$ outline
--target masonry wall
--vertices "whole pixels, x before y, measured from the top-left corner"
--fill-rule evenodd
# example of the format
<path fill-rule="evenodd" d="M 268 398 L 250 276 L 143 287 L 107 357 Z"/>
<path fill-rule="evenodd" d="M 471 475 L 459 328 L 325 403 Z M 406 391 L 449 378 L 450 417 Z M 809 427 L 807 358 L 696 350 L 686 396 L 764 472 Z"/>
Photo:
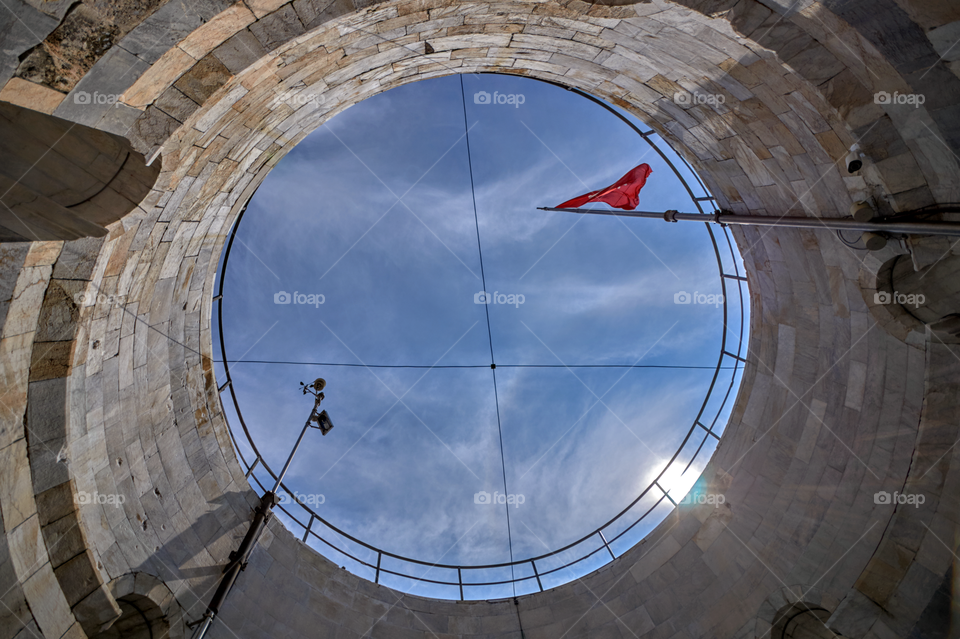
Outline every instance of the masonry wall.
<path fill-rule="evenodd" d="M 750 0 L 598 6 L 575 2 L 448 3 L 435 0 L 360 5 L 299 1 L 149 7 L 136 24 L 124 13 L 105 52 L 88 54 L 70 79 L 40 52 L 63 51 L 63 33 L 98 33 L 80 20 L 96 7 L 66 8 L 66 4 L 18 5 L 4 37 L 7 50 L 29 53 L 19 65 L 7 65 L 0 99 L 124 136 L 149 159 L 161 157 L 163 169 L 149 194 L 102 239 L 0 246 L 3 404 L 0 449 L 0 508 L 4 529 L 0 574 L 7 609 L 0 613 L 0 636 L 91 637 L 116 614 L 119 585 L 140 574 L 163 583 L 152 594 L 159 606 L 199 618 L 228 554 L 244 534 L 255 497 L 238 466 L 220 407 L 211 361 L 210 315 L 215 266 L 232 221 L 267 172 L 303 136 L 350 104 L 401 83 L 478 69 L 523 74 L 575 86 L 630 109 L 672 143 L 698 170 L 725 208 L 739 212 L 837 217 L 855 200 L 871 199 L 884 214 L 958 200 L 957 113 L 960 79 L 948 45 L 960 18 L 951 3 L 875 3 L 869 10 L 812 2 L 788 12 Z M 354 577 L 313 552 L 274 522 L 222 615 L 215 637 L 519 637 L 518 610 L 526 637 L 760 637 L 777 611 L 800 598 L 831 611 L 830 625 L 848 637 L 904 637 L 932 616 L 957 544 L 958 348 L 950 334 L 900 320 L 871 302 L 882 266 L 910 247 L 893 244 L 878 255 L 854 252 L 828 232 L 751 229 L 735 233 L 747 270 L 752 304 L 749 361 L 733 416 L 703 478 L 727 505 L 680 508 L 639 546 L 582 580 L 514 602 L 445 602 L 404 595 Z M 921 490 L 928 498 L 918 510 L 874 503 L 878 490 Z M 860 175 L 850 176 L 838 164 L 856 140 L 870 159 Z M 877 91 L 926 94 L 923 106 L 876 104 Z M 723 105 L 676 105 L 675 92 L 722 93 Z M 126 496 L 122 507 L 79 502 L 75 496 L 96 492 Z M 111 104 L 78 101 L 81 92 L 120 96 Z M 290 100 L 301 92 L 323 100 Z"/>

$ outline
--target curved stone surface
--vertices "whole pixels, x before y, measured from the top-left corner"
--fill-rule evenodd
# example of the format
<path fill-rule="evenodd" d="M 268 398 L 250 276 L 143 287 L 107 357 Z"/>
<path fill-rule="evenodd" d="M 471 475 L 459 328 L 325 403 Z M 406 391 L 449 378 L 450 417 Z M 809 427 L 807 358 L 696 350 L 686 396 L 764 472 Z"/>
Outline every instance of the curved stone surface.
<path fill-rule="evenodd" d="M 229 552 L 237 546 L 257 501 L 235 459 L 213 376 L 210 324 L 215 268 L 231 223 L 265 175 L 302 137 L 347 106 L 398 84 L 446 74 L 482 71 L 517 73 L 574 86 L 629 109 L 655 129 L 695 166 L 724 207 L 741 213 L 843 217 L 853 201 L 870 200 L 883 215 L 958 200 L 957 76 L 936 32 L 956 20 L 945 3 L 940 12 L 890 0 L 864 11 L 839 2 L 803 2 L 784 14 L 752 0 L 662 1 L 612 7 L 573 2 L 506 2 L 255 0 L 227 6 L 203 3 L 200 24 L 163 4 L 91 64 L 68 94 L 14 77 L 0 97 L 20 104 L 38 94 L 56 115 L 126 137 L 150 159 L 162 155 L 162 171 L 151 193 L 103 239 L 0 247 L 2 418 L 0 437 L 1 584 L 9 614 L 2 618 L 3 636 L 88 637 L 118 614 L 110 585 L 135 572 L 161 580 L 188 618 L 199 618 Z M 796 585 L 815 590 L 830 626 L 847 637 L 904 637 L 944 612 L 938 598 L 958 537 L 960 352 L 950 337 L 871 307 L 881 267 L 904 248 L 866 256 L 824 231 L 735 229 L 751 290 L 751 334 L 747 367 L 732 418 L 702 480 L 727 503 L 679 508 L 643 542 L 600 570 L 565 586 L 512 601 L 448 602 L 402 594 L 357 578 L 321 557 L 273 521 L 222 614 L 217 637 L 520 637 L 643 637 L 762 637 Z M 43 3 L 49 15 L 26 4 L 19 11 L 54 31 L 59 3 Z M 20 54 L 37 44 L 17 26 L 7 30 L 5 50 Z M 848 175 L 841 163 L 855 141 L 868 158 L 860 175 Z M 924 494 L 921 506 L 882 504 L 883 493 Z M 925 95 L 922 105 L 884 104 L 880 92 Z M 79 104 L 78 91 L 119 96 L 115 105 Z M 709 106 L 682 97 L 705 93 L 724 96 Z M 81 537 L 60 534 L 66 521 L 76 521 Z M 82 497 L 94 494 L 123 496 L 110 504 Z M 141 45 L 152 32 L 162 52 Z M 59 545 L 80 538 L 73 555 Z M 914 256 L 929 242 L 912 239 Z"/>

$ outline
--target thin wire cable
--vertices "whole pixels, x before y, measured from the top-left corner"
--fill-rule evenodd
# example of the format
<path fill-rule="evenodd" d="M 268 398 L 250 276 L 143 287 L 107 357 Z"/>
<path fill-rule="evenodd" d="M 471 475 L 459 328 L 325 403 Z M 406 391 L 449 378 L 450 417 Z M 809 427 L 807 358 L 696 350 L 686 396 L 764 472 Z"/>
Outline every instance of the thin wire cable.
<path fill-rule="evenodd" d="M 489 365 L 396 365 L 318 362 L 305 362 L 270 360 L 227 360 L 229 364 L 248 364 L 291 365 L 371 368 L 396 369 L 466 369 L 489 368 Z M 636 369 L 670 369 L 693 370 L 716 370 L 716 366 L 679 365 L 621 364 L 497 364 L 497 368 L 587 368 Z M 734 369 L 734 366 L 720 366 L 721 370 Z M 223 360 L 211 360 L 215 363 L 223 363 Z"/>
<path fill-rule="evenodd" d="M 465 132 L 465 138 L 473 208 L 477 236 L 478 252 L 483 290 L 486 296 L 486 288 L 477 208 L 470 145 L 463 76 L 459 75 Z M 501 421 L 499 405 L 495 360 L 489 311 L 489 304 L 484 304 L 486 318 L 491 359 L 491 369 L 494 387 L 501 461 L 504 495 L 508 495 Z M 508 532 L 508 543 L 511 565 L 514 560 L 509 504 L 504 502 Z M 516 583 L 514 566 L 510 565 L 514 598 L 516 596 Z"/>

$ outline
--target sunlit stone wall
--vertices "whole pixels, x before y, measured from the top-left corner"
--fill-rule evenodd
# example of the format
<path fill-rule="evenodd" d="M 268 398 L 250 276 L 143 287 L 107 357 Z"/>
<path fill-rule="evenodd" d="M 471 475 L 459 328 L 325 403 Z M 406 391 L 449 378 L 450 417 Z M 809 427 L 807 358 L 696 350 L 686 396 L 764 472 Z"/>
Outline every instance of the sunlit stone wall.
<path fill-rule="evenodd" d="M 581 2 L 322 2 L 318 0 L 179 3 L 67 3 L 17 3 L 4 18 L 0 99 L 124 136 L 149 159 L 162 155 L 162 171 L 149 196 L 101 239 L 0 246 L 0 401 L 0 540 L 0 636 L 93 637 L 122 614 L 118 601 L 131 582 L 184 633 L 180 612 L 199 618 L 226 558 L 244 533 L 255 498 L 235 459 L 213 377 L 210 326 L 214 272 L 229 226 L 261 180 L 295 143 L 339 110 L 388 88 L 427 77 L 480 70 L 522 74 L 574 86 L 627 108 L 654 128 L 694 165 L 724 207 L 740 213 L 842 217 L 854 200 L 870 199 L 883 214 L 958 200 L 960 70 L 951 46 L 959 37 L 960 13 L 952 2 L 799 2 L 790 11 L 751 0 L 596 6 Z M 904 637 L 915 628 L 945 628 L 943 591 L 958 540 L 960 356 L 954 335 L 901 318 L 873 301 L 883 267 L 900 254 L 930 252 L 931 243 L 892 244 L 880 253 L 854 252 L 825 231 L 735 230 L 745 260 L 752 304 L 749 362 L 731 422 L 703 479 L 710 490 L 725 493 L 725 506 L 682 507 L 642 543 L 598 572 L 548 592 L 505 601 L 457 603 L 404 595 L 359 579 L 319 556 L 274 521 L 224 611 L 216 637 L 520 637 L 554 639 L 561 637 L 761 637 L 796 600 L 828 611 L 828 624 L 846 637 Z M 877 491 L 925 494 L 921 508 L 877 504 Z M 855 141 L 868 158 L 858 176 L 846 173 L 842 159 Z M 923 103 L 878 104 L 877 93 L 924 96 Z M 122 503 L 100 503 L 93 495 L 122 496 Z"/>

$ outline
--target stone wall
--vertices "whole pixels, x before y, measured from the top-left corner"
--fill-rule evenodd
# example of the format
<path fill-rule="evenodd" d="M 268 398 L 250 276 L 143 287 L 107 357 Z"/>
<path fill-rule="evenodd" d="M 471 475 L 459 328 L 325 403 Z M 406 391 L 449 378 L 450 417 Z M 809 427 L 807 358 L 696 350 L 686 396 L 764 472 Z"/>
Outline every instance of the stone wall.
<path fill-rule="evenodd" d="M 958 200 L 956 108 L 960 77 L 945 41 L 960 17 L 949 5 L 894 4 L 864 12 L 840 3 L 801 2 L 789 12 L 751 0 L 599 6 L 579 2 L 456 3 L 428 0 L 379 3 L 258 0 L 226 6 L 202 2 L 199 22 L 166 4 L 116 32 L 117 41 L 67 84 L 16 67 L 0 98 L 124 136 L 149 159 L 161 156 L 163 168 L 151 193 L 103 239 L 2 247 L 3 393 L 0 500 L 5 535 L 0 574 L 10 614 L 2 635 L 91 636 L 93 625 L 118 614 L 108 596 L 103 606 L 84 607 L 78 596 L 114 594 L 109 585 L 137 572 L 160 580 L 190 619 L 201 614 L 227 555 L 242 537 L 256 500 L 234 456 L 213 376 L 210 323 L 215 266 L 231 223 L 261 180 L 295 143 L 346 106 L 394 86 L 426 77 L 483 70 L 529 75 L 579 88 L 632 110 L 691 161 L 725 208 L 744 213 L 841 217 L 855 200 L 870 199 L 884 214 Z M 726 506 L 680 507 L 643 542 L 601 570 L 565 586 L 512 601 L 451 603 L 397 593 L 353 576 L 310 550 L 274 521 L 222 614 L 217 637 L 520 637 L 518 618 L 525 637 L 761 637 L 778 610 L 816 591 L 817 604 L 833 614 L 828 623 L 850 637 L 902 637 L 929 616 L 957 545 L 958 346 L 944 333 L 879 318 L 870 305 L 881 264 L 906 248 L 867 258 L 823 231 L 749 229 L 735 232 L 751 289 L 751 337 L 747 368 L 733 415 L 703 481 L 726 496 Z M 61 4 L 20 5 L 22 23 L 45 25 L 32 38 L 18 26 L 6 29 L 5 50 L 34 55 L 41 35 L 49 52 Z M 55 526 L 66 516 L 78 522 L 82 541 L 73 572 L 63 570 Z M 874 493 L 916 490 L 928 496 L 921 508 L 875 504 Z M 921 106 L 876 104 L 877 91 L 926 94 Z M 850 176 L 839 163 L 855 141 L 869 158 L 861 174 Z M 53 511 L 43 492 L 65 484 L 77 507 Z M 722 105 L 677 104 L 677 92 L 723 94 Z M 115 104 L 80 103 L 80 91 L 118 96 Z M 83 502 L 79 495 L 124 495 L 120 505 Z"/>

